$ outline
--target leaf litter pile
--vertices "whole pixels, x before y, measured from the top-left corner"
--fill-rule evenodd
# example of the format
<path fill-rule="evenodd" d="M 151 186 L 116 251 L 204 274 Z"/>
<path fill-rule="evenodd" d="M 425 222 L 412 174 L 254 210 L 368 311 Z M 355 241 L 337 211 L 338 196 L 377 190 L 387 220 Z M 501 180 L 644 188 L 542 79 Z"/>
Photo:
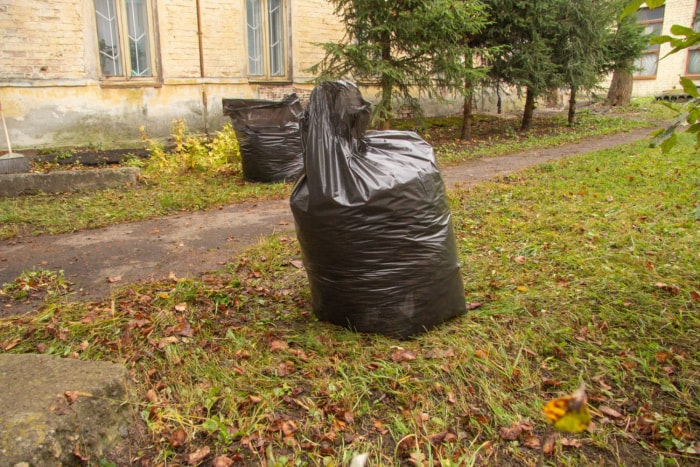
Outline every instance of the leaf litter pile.
<path fill-rule="evenodd" d="M 691 150 L 692 142 L 682 138 L 682 145 L 666 156 L 637 144 L 553 163 L 450 194 L 470 312 L 410 342 L 359 334 L 316 321 L 309 305 L 310 298 L 298 244 L 293 237 L 271 237 L 223 269 L 197 280 L 171 279 L 128 286 L 103 303 L 75 303 L 52 297 L 38 315 L 0 320 L 0 349 L 5 352 L 38 352 L 71 358 L 109 360 L 127 365 L 139 390 L 138 410 L 150 434 L 149 446 L 134 446 L 130 461 L 137 465 L 347 465 L 354 454 L 369 453 L 368 465 L 536 465 L 643 464 L 685 465 L 700 462 L 700 234 L 700 158 Z M 583 433 L 561 433 L 549 426 L 542 409 L 546 402 L 572 392 L 585 382 L 592 423 Z"/>

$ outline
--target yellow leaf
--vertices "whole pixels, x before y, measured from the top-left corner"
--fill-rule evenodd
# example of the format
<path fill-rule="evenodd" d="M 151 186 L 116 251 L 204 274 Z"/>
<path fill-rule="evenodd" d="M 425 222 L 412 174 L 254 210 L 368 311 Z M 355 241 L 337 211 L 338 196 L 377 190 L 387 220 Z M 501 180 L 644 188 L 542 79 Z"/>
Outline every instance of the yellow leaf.
<path fill-rule="evenodd" d="M 589 427 L 591 420 L 591 416 L 587 404 L 587 398 L 585 390 L 585 384 L 582 383 L 580 387 L 571 395 L 566 396 L 551 400 L 544 405 L 544 414 L 548 422 L 553 425 L 555 429 L 565 432 L 574 433 L 585 431 Z"/>
<path fill-rule="evenodd" d="M 523 285 L 517 287 L 517 290 L 523 292 L 527 291 L 529 289 L 525 286 L 521 286 Z"/>

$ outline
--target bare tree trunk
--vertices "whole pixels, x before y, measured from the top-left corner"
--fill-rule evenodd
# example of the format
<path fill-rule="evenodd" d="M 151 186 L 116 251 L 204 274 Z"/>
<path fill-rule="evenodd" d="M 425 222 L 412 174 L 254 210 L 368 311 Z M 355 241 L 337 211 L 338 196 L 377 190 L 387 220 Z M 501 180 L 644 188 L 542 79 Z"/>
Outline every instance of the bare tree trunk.
<path fill-rule="evenodd" d="M 524 131 L 530 130 L 535 107 L 535 95 L 533 91 L 528 86 L 526 93 L 526 98 L 522 121 L 520 130 Z"/>
<path fill-rule="evenodd" d="M 466 92 L 464 97 L 463 116 L 460 139 L 466 141 L 471 140 L 472 136 L 472 128 L 473 106 L 472 104 L 473 100 L 471 85 L 472 84 L 465 81 Z"/>
<path fill-rule="evenodd" d="M 390 118 L 392 111 L 392 99 L 393 83 L 392 78 L 384 74 L 381 79 L 382 92 L 381 97 L 380 107 L 382 114 L 379 126 L 381 130 L 386 130 L 390 129 Z M 391 43 L 388 37 L 383 41 L 382 50 L 382 61 L 388 64 L 391 60 Z"/>
<path fill-rule="evenodd" d="M 621 106 L 628 105 L 631 99 L 633 84 L 633 77 L 632 73 L 623 69 L 615 69 L 607 97 L 608 103 L 611 106 Z"/>
<path fill-rule="evenodd" d="M 571 86 L 570 91 L 569 105 L 568 112 L 568 123 L 571 127 L 575 122 L 576 104 L 576 95 L 577 89 L 573 86 Z"/>

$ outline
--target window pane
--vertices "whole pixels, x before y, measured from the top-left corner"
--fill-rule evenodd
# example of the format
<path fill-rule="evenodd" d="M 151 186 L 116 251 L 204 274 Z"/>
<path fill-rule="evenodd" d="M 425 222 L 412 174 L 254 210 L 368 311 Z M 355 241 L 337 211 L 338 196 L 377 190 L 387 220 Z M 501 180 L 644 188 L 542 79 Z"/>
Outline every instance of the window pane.
<path fill-rule="evenodd" d="M 646 35 L 650 38 L 655 37 L 661 35 L 662 25 L 661 23 L 656 23 L 652 24 L 648 24 L 645 26 L 644 33 Z M 655 51 L 659 49 L 660 45 L 658 44 L 648 44 L 647 51 L 651 50 Z"/>
<path fill-rule="evenodd" d="M 131 76 L 152 76 L 148 28 L 148 19 L 145 0 L 126 0 L 126 8 L 128 28 L 129 46 L 131 69 Z"/>
<path fill-rule="evenodd" d="M 656 21 L 662 21 L 664 17 L 665 6 L 661 6 L 656 8 L 652 10 L 645 7 L 638 10 L 637 15 L 637 22 Z"/>
<path fill-rule="evenodd" d="M 249 74 L 256 76 L 263 75 L 263 62 L 262 29 L 261 0 L 247 0 L 246 6 L 247 14 L 248 55 Z"/>
<path fill-rule="evenodd" d="M 119 76 L 123 74 L 118 32 L 117 15 L 114 0 L 95 0 L 95 5 L 99 52 L 101 71 L 103 76 Z"/>
<path fill-rule="evenodd" d="M 270 72 L 272 76 L 282 76 L 285 74 L 284 69 L 285 65 L 284 56 L 284 34 L 283 21 L 282 0 L 268 0 L 269 18 L 269 37 L 270 59 Z"/>
<path fill-rule="evenodd" d="M 636 61 L 635 66 L 637 69 L 634 76 L 655 76 L 656 74 L 658 59 L 658 55 L 655 53 L 651 53 L 649 54 L 644 54 Z"/>
<path fill-rule="evenodd" d="M 689 74 L 700 74 L 700 50 L 696 49 L 689 52 L 689 56 L 688 71 Z"/>

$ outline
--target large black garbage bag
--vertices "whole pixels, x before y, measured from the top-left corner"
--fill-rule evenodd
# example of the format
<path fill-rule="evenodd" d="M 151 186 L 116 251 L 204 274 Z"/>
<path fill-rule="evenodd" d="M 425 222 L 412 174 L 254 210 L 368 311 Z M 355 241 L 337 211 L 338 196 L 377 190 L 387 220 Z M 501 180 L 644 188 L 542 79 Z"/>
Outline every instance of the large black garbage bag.
<path fill-rule="evenodd" d="M 297 180 L 303 170 L 303 158 L 299 122 L 303 109 L 297 94 L 291 94 L 281 101 L 238 99 L 223 99 L 223 113 L 232 119 L 233 126 L 238 140 L 241 156 L 243 175 L 249 181 L 270 183 L 272 182 Z"/>
<path fill-rule="evenodd" d="M 458 262 L 450 212 L 443 181 L 435 162 L 432 148 L 414 132 L 386 131 L 365 131 L 370 117 L 370 106 L 353 84 L 342 82 L 327 82 L 315 87 L 302 123 L 302 137 L 305 154 L 305 172 L 291 194 L 291 206 L 311 290 L 313 312 L 320 319 L 362 332 L 378 333 L 402 339 L 411 337 L 466 311 L 463 283 Z"/>

